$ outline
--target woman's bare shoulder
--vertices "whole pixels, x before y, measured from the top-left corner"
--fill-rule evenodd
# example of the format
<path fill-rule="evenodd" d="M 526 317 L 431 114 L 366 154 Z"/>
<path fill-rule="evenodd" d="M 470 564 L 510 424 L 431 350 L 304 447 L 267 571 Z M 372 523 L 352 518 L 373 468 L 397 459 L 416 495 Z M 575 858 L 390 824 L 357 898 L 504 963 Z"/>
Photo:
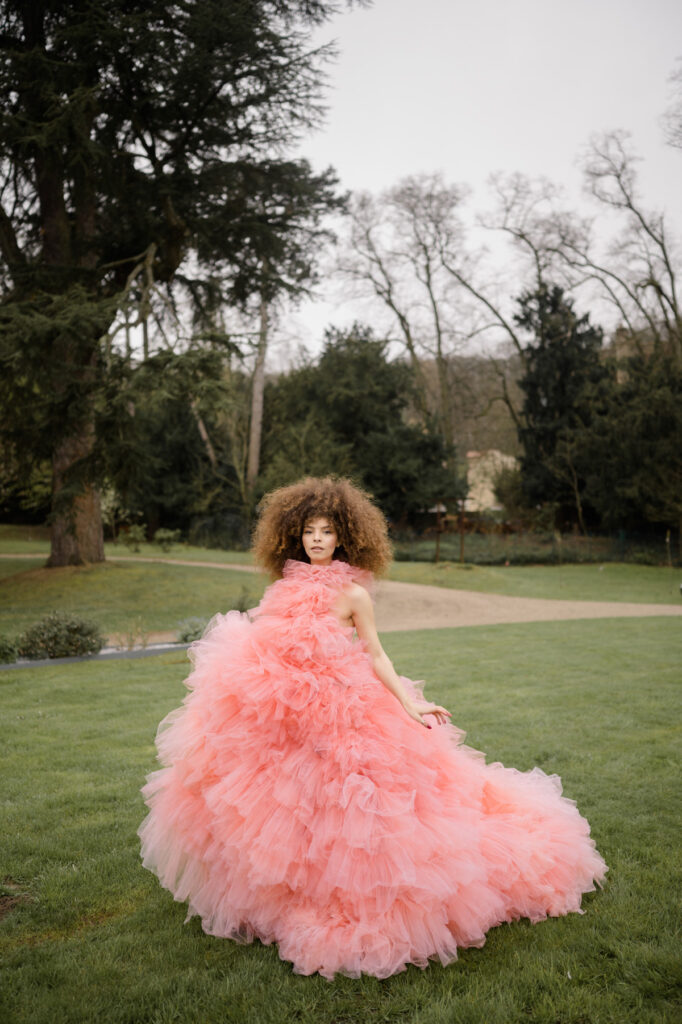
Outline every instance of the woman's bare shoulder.
<path fill-rule="evenodd" d="M 352 582 L 344 589 L 350 600 L 353 608 L 367 608 L 372 606 L 372 599 L 366 588 L 356 582 Z"/>

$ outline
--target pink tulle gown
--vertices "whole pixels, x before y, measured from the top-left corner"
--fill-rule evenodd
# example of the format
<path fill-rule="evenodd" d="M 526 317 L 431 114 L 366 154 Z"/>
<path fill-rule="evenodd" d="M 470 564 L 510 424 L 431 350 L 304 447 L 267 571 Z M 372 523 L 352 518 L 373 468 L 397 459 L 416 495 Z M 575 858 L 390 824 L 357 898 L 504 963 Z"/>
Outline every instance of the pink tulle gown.
<path fill-rule="evenodd" d="M 425 968 L 432 957 L 445 965 L 457 958 L 457 946 L 481 946 L 489 927 L 523 916 L 535 921 L 580 910 L 581 898 L 607 870 L 574 803 L 562 797 L 559 777 L 485 764 L 483 755 L 461 745 L 463 734 L 449 724 L 426 729 L 411 719 L 374 674 L 364 647 L 331 611 L 340 588 L 368 576 L 339 560 L 325 567 L 289 560 L 282 578 L 268 589 L 252 619 L 235 611 L 217 617 L 192 651 L 194 665 L 184 706 L 170 713 L 160 725 L 157 742 L 162 769 L 151 774 L 143 791 L 150 810 L 139 830 L 144 863 L 211 935 L 278 944 L 280 956 L 302 974 L 388 977 L 411 963 Z"/>

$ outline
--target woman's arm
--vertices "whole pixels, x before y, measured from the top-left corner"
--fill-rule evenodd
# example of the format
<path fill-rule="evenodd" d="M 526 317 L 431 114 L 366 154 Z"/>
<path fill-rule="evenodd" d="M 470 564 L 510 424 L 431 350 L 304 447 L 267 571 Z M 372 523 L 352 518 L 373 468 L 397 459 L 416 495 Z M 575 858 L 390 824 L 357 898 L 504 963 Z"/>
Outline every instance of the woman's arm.
<path fill-rule="evenodd" d="M 359 637 L 365 644 L 373 665 L 373 669 L 380 680 L 402 705 L 411 718 L 428 728 L 432 728 L 424 719 L 424 715 L 433 715 L 439 724 L 446 722 L 450 714 L 445 708 L 425 702 L 421 703 L 413 698 L 405 687 L 381 645 L 376 629 L 373 606 L 370 596 L 364 588 L 356 584 L 348 592 L 350 615 Z"/>

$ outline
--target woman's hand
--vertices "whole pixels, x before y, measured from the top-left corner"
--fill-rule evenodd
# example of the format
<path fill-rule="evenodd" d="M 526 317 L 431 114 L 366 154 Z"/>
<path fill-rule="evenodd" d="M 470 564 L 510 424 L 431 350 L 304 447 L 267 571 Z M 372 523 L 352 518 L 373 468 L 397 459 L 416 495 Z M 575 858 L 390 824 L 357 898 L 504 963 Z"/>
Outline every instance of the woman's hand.
<path fill-rule="evenodd" d="M 438 724 L 445 724 L 451 716 L 450 712 L 441 706 L 425 703 L 417 703 L 413 701 L 407 701 L 403 706 L 410 717 L 427 728 L 433 727 L 428 722 L 424 721 L 424 716 L 433 714 Z"/>

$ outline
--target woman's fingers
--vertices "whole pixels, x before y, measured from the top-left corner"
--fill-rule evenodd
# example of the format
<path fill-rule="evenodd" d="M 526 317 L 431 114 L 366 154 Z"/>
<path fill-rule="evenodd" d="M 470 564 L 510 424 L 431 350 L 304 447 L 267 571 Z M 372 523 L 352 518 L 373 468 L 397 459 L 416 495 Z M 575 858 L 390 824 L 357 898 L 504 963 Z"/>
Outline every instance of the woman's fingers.
<path fill-rule="evenodd" d="M 426 709 L 422 712 L 422 716 L 427 715 L 433 715 L 439 724 L 445 723 L 451 715 L 449 711 L 441 706 L 433 706 L 433 707 Z"/>
<path fill-rule="evenodd" d="M 413 705 L 408 712 L 412 718 L 420 724 L 427 728 L 432 728 L 431 724 L 425 720 L 425 716 L 432 715 L 435 717 L 437 724 L 445 724 L 452 715 L 446 708 L 438 705 L 433 705 L 425 707 L 417 706 Z"/>

